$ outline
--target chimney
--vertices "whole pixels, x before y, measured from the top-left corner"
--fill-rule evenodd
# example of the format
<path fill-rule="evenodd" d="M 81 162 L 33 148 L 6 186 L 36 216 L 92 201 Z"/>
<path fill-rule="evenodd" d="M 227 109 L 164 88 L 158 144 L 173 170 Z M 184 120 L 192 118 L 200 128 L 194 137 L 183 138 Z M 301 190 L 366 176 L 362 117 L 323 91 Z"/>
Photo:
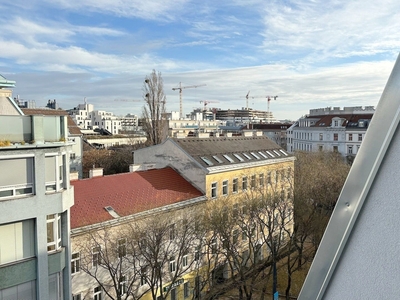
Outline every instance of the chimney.
<path fill-rule="evenodd" d="M 74 172 L 70 172 L 70 181 L 78 180 L 79 178 L 79 172 L 75 171 Z"/>
<path fill-rule="evenodd" d="M 134 172 L 140 170 L 141 170 L 141 165 L 139 164 L 130 164 L 129 167 L 129 172 Z"/>
<path fill-rule="evenodd" d="M 94 168 L 89 170 L 89 178 L 98 177 L 104 176 L 103 175 L 103 168 Z"/>

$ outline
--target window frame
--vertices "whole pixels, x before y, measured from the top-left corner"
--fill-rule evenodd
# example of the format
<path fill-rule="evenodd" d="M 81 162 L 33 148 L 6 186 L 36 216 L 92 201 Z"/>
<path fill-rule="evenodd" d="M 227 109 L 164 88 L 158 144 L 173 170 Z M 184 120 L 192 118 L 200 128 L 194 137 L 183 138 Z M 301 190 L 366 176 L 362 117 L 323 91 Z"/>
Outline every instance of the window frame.
<path fill-rule="evenodd" d="M 71 254 L 71 273 L 72 275 L 80 272 L 80 260 L 81 260 L 80 256 L 80 252 L 75 252 Z M 76 255 L 76 257 L 73 256 Z"/>
<path fill-rule="evenodd" d="M 211 198 L 213 199 L 217 198 L 218 191 L 217 193 L 218 186 L 218 183 L 216 182 L 212 182 L 211 185 Z"/>
<path fill-rule="evenodd" d="M 233 178 L 232 189 L 232 193 L 238 193 L 238 178 Z"/>
<path fill-rule="evenodd" d="M 222 194 L 223 196 L 227 196 L 228 194 L 228 180 L 224 180 L 223 182 L 222 180 Z"/>
<path fill-rule="evenodd" d="M 62 247 L 61 246 L 61 214 L 55 213 L 56 214 L 51 214 L 46 216 L 47 238 L 47 252 L 53 252 L 58 250 Z M 55 216 L 53 217 L 50 216 Z"/>
<path fill-rule="evenodd" d="M 120 259 L 126 256 L 127 253 L 126 252 L 127 243 L 126 238 L 120 238 L 122 239 L 118 239 L 117 244 L 117 250 L 118 256 Z"/>
<path fill-rule="evenodd" d="M 175 257 L 171 257 L 169 260 L 169 272 L 171 273 L 176 272 L 176 262 Z"/>
<path fill-rule="evenodd" d="M 247 176 L 243 176 L 242 179 L 242 191 L 247 191 L 248 187 Z"/>
<path fill-rule="evenodd" d="M 93 300 L 102 300 L 102 287 L 100 286 L 95 286 L 97 287 L 93 288 Z"/>
<path fill-rule="evenodd" d="M 100 264 L 101 266 L 101 247 L 102 246 L 98 245 L 94 247 L 92 247 L 92 267 L 96 267 L 97 268 Z"/>

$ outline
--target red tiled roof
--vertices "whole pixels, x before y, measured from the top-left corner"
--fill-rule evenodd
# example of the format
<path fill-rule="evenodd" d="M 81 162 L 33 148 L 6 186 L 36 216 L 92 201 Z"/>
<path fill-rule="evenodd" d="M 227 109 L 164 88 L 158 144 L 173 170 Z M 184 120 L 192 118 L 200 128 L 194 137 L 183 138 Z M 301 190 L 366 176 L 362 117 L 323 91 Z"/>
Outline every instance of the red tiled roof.
<path fill-rule="evenodd" d="M 132 214 L 167 205 L 176 203 L 198 197 L 204 195 L 194 187 L 174 170 L 169 168 L 151 170 L 97 177 L 81 180 L 71 181 L 75 191 L 75 203 L 71 210 L 71 227 L 72 229 L 113 219 L 113 217 L 103 208 L 110 205 L 119 216 L 127 216 Z"/>

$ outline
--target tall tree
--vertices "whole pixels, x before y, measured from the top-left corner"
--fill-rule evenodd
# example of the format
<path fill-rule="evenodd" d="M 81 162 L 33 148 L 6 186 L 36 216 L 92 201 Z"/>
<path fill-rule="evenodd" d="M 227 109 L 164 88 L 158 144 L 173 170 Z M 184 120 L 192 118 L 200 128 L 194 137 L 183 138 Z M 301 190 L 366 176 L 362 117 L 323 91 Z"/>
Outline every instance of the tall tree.
<path fill-rule="evenodd" d="M 143 128 L 147 135 L 147 141 L 149 145 L 153 145 L 160 144 L 166 137 L 166 121 L 164 116 L 166 112 L 166 97 L 164 93 L 163 80 L 160 72 L 153 71 L 149 76 L 146 76 L 143 87 L 143 93 L 144 99 L 146 103 L 143 109 L 143 121 Z"/>

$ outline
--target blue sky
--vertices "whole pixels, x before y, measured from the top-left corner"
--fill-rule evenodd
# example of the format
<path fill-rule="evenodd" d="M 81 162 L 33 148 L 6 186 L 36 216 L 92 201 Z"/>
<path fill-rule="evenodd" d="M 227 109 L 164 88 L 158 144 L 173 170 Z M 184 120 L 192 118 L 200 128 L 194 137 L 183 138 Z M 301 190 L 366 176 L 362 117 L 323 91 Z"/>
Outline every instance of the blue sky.
<path fill-rule="evenodd" d="M 150 0 L 82 0 L 78 1 L 56 0 L 14 0 L 0 3 L 0 74 L 18 84 L 12 94 L 24 100 L 34 100 L 37 107 L 44 107 L 48 99 L 56 99 L 62 108 L 68 109 L 86 101 L 95 105 L 95 109 L 111 111 L 119 115 L 130 113 L 141 114 L 142 102 L 114 100 L 142 100 L 143 79 L 154 69 L 162 73 L 168 111 L 179 111 L 179 93 L 171 88 L 181 86 L 206 85 L 183 90 L 183 107 L 185 114 L 201 105 L 200 100 L 213 101 L 209 106 L 225 109 L 239 109 L 246 106 L 246 93 L 250 91 L 249 107 L 267 110 L 266 96 L 278 95 L 277 100 L 270 103 L 270 109 L 278 119 L 297 119 L 313 108 L 377 105 L 400 49 L 400 2 L 396 0 L 313 1 L 235 0 L 230 1 Z"/>

